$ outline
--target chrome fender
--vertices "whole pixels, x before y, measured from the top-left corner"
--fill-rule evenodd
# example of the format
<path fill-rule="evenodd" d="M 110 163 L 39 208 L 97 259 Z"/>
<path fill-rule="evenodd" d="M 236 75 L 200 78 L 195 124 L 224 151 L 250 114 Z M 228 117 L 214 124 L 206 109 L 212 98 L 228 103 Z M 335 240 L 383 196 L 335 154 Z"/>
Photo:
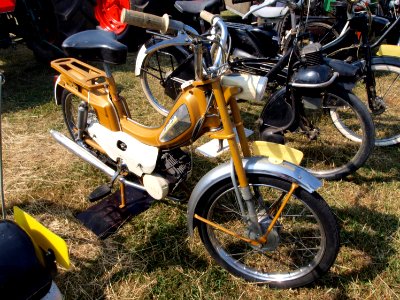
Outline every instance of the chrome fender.
<path fill-rule="evenodd" d="M 149 55 L 158 50 L 169 47 L 174 46 L 179 48 L 179 46 L 188 46 L 192 43 L 188 35 L 184 32 L 178 32 L 177 36 L 173 38 L 169 38 L 150 46 L 149 48 L 146 48 L 145 44 L 141 47 L 137 55 L 135 66 L 135 76 L 139 76 L 142 68 L 143 63 L 147 55 Z M 196 33 L 197 33 L 194 29 L 192 30 Z M 188 29 L 187 26 L 186 29 Z"/>
<path fill-rule="evenodd" d="M 60 84 L 61 76 L 62 75 L 58 75 L 57 79 L 54 86 L 54 96 L 56 105 L 61 105 L 61 96 L 64 89 Z"/>
<path fill-rule="evenodd" d="M 143 62 L 147 54 L 147 52 L 146 54 L 147 49 L 145 45 L 146 44 L 143 44 L 139 51 L 137 55 L 135 66 L 135 76 L 139 76 L 140 74 Z"/>
<path fill-rule="evenodd" d="M 311 193 L 317 189 L 323 184 L 319 180 L 308 172 L 303 168 L 285 161 L 279 164 L 271 163 L 267 157 L 252 157 L 247 159 L 243 159 L 243 164 L 247 174 L 264 174 L 283 179 L 290 182 L 294 182 L 307 191 Z M 195 225 L 194 215 L 202 201 L 203 195 L 215 188 L 213 187 L 221 181 L 231 177 L 231 163 L 224 163 L 208 172 L 196 185 L 190 197 L 188 204 L 188 227 L 190 236 L 193 235 Z"/>

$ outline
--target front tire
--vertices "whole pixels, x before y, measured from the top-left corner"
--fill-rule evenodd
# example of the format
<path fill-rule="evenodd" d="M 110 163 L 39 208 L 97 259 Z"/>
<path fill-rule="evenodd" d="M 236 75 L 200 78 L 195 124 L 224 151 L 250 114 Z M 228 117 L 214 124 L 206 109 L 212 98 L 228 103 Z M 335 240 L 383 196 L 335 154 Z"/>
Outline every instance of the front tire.
<path fill-rule="evenodd" d="M 181 66 L 189 56 L 189 52 L 185 51 L 184 47 L 173 47 L 175 46 L 161 49 L 146 56 L 141 67 L 140 77 L 142 88 L 146 97 L 149 102 L 157 112 L 166 117 L 174 104 L 177 96 L 180 90 L 180 86 L 185 79 L 185 78 L 194 79 L 193 67 L 192 65 L 188 67 Z M 149 48 L 152 44 L 157 44 L 161 40 L 152 38 L 146 44 L 146 48 Z M 174 76 L 178 67 L 183 70 Z"/>
<path fill-rule="evenodd" d="M 312 194 L 299 187 L 294 193 L 284 209 L 272 231 L 269 235 L 267 245 L 260 249 L 251 246 L 247 243 L 202 222 L 198 224 L 199 233 L 202 241 L 207 250 L 217 263 L 234 275 L 249 281 L 267 283 L 272 287 L 281 288 L 292 288 L 306 285 L 316 280 L 326 273 L 335 261 L 339 248 L 339 232 L 335 217 L 324 200 L 316 192 Z M 243 219 L 235 194 L 231 179 L 217 183 L 204 197 L 204 203 L 197 213 L 207 219 L 241 235 L 247 235 L 250 231 Z M 250 186 L 257 198 L 256 205 L 258 219 L 264 231 L 273 217 L 284 195 L 289 191 L 291 184 L 283 180 L 260 174 L 248 174 Z"/>

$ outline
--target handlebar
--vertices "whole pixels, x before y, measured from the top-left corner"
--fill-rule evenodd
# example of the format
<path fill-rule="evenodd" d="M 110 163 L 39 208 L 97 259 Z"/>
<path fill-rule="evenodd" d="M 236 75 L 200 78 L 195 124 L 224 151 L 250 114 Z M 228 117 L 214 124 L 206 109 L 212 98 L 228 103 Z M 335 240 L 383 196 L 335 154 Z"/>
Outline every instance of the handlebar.
<path fill-rule="evenodd" d="M 169 17 L 166 13 L 161 17 L 156 15 L 130 10 L 123 8 L 121 15 L 121 22 L 134 26 L 152 30 L 159 30 L 162 34 L 166 34 L 168 32 L 175 32 L 183 30 L 191 33 L 197 35 L 197 31 L 191 27 L 179 21 L 174 20 L 169 18 Z"/>
<path fill-rule="evenodd" d="M 121 15 L 121 22 L 131 25 L 148 29 L 158 30 L 162 32 L 162 33 L 166 33 L 170 28 L 170 24 L 169 17 L 166 13 L 161 17 L 154 15 L 136 11 L 131 10 L 123 9 Z"/>
<path fill-rule="evenodd" d="M 121 22 L 147 29 L 158 30 L 163 34 L 170 32 L 178 32 L 182 31 L 193 34 L 194 36 L 198 36 L 197 31 L 191 27 L 181 22 L 169 18 L 168 14 L 164 14 L 162 17 L 146 13 L 125 9 L 123 9 L 121 15 Z M 205 21 L 211 24 L 212 27 L 219 28 L 218 35 L 219 33 L 219 38 L 218 42 L 219 46 L 211 70 L 219 68 L 223 62 L 224 55 L 223 51 L 225 51 L 228 39 L 228 29 L 220 16 L 210 13 L 206 11 L 202 11 L 199 16 Z"/>

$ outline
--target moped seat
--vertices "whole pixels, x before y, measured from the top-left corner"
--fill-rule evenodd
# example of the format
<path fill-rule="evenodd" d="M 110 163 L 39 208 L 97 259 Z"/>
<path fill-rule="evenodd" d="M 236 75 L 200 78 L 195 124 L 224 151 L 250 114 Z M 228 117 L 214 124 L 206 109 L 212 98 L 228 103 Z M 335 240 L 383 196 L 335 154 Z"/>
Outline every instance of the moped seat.
<path fill-rule="evenodd" d="M 68 56 L 80 59 L 86 61 L 97 61 L 115 65 L 119 64 L 123 64 L 126 62 L 127 52 L 127 46 L 117 41 L 115 33 L 101 30 L 89 30 L 83 31 L 70 36 L 63 42 L 62 47 Z"/>
<path fill-rule="evenodd" d="M 212 11 L 212 9 L 215 5 L 219 5 L 219 0 L 197 0 L 193 1 L 176 1 L 174 5 L 177 10 L 182 13 L 201 14 L 199 13 L 203 10 Z"/>

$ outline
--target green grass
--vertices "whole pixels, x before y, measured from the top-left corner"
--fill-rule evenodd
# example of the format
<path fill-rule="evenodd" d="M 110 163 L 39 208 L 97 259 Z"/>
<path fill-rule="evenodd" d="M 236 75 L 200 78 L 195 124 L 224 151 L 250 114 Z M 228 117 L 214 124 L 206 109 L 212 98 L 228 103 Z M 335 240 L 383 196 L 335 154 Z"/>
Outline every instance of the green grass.
<path fill-rule="evenodd" d="M 32 53 L 19 45 L 16 49 L 0 50 L 0 69 L 5 70 L 6 82 L 3 92 L 3 104 L 2 129 L 4 164 L 5 194 L 9 217 L 13 205 L 18 205 L 65 239 L 69 246 L 72 263 L 71 270 L 60 270 L 55 280 L 67 299 L 290 299 L 398 299 L 400 295 L 400 159 L 400 151 L 398 146 L 376 149 L 365 166 L 355 174 L 340 182 L 325 182 L 319 191 L 330 205 L 337 216 L 341 227 L 341 249 L 336 262 L 330 272 L 319 281 L 311 286 L 293 290 L 276 290 L 260 285 L 250 284 L 232 276 L 214 263 L 204 249 L 197 235 L 192 239 L 188 237 L 186 225 L 186 205 L 163 201 L 155 203 L 150 209 L 128 222 L 115 234 L 105 240 L 100 240 L 78 222 L 74 215 L 92 205 L 85 200 L 89 192 L 107 180 L 104 176 L 66 151 L 50 137 L 49 130 L 56 129 L 66 133 L 60 108 L 55 105 L 53 98 L 53 77 L 56 73 L 48 67 L 35 62 Z M 154 120 L 154 111 L 147 105 L 138 82 L 133 73 L 135 56 L 131 54 L 126 65 L 116 69 L 116 78 L 133 110 L 133 115 L 145 123 Z M 195 156 L 195 172 L 189 184 L 193 185 L 205 171 L 218 164 L 223 158 L 211 160 Z M 247 127 L 254 127 L 255 119 L 262 106 L 243 103 L 242 107 Z"/>

